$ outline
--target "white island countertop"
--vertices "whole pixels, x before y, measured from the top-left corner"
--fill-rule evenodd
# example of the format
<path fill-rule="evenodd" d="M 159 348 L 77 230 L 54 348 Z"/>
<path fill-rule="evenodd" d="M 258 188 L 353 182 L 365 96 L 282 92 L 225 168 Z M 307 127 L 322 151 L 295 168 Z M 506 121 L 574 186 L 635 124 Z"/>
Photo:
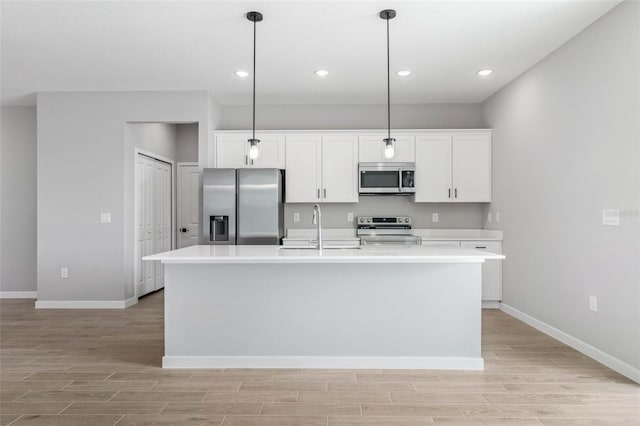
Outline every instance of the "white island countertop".
<path fill-rule="evenodd" d="M 276 245 L 197 245 L 167 252 L 146 256 L 143 260 L 154 260 L 169 264 L 208 264 L 267 263 L 417 263 L 478 263 L 483 262 L 487 259 L 504 259 L 504 255 L 473 249 L 454 247 L 396 246 L 366 246 L 356 249 L 327 248 L 322 251 L 307 248 L 293 249 L 284 249 Z"/>

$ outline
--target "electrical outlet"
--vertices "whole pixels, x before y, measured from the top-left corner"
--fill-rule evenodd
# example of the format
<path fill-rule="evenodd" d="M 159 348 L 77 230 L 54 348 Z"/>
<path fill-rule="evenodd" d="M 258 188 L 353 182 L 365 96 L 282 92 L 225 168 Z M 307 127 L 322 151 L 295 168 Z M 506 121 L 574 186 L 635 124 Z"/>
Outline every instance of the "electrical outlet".
<path fill-rule="evenodd" d="M 300 222 L 300 213 L 296 212 L 294 212 L 293 215 L 293 222 Z"/>
<path fill-rule="evenodd" d="M 597 297 L 595 296 L 589 296 L 589 310 L 593 312 L 597 312 Z"/>
<path fill-rule="evenodd" d="M 67 279 L 69 276 L 69 269 L 66 267 L 61 267 L 60 272 L 60 277 L 64 279 Z"/>
<path fill-rule="evenodd" d="M 111 223 L 111 214 L 109 213 L 100 213 L 100 223 L 104 224 L 108 224 Z"/>
<path fill-rule="evenodd" d="M 432 222 L 438 222 L 439 220 L 439 214 L 437 213 L 432 213 Z"/>
<path fill-rule="evenodd" d="M 347 215 L 347 221 L 349 222 L 353 222 L 354 218 L 353 212 L 348 212 Z"/>
<path fill-rule="evenodd" d="M 496 222 L 500 222 L 500 212 L 495 212 L 495 220 Z"/>
<path fill-rule="evenodd" d="M 492 223 L 492 214 L 490 211 L 487 216 L 487 223 Z"/>

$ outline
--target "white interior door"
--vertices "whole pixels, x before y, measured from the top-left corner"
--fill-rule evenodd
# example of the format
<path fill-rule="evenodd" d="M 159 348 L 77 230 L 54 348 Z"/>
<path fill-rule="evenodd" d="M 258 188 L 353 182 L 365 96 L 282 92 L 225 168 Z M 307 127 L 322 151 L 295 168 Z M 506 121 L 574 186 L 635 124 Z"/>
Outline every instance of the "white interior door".
<path fill-rule="evenodd" d="M 155 230 L 154 253 L 160 253 L 171 250 L 171 165 L 162 162 L 154 161 L 154 191 L 153 206 Z M 164 287 L 164 266 L 158 261 L 155 266 L 155 282 L 154 291 Z"/>
<path fill-rule="evenodd" d="M 136 238 L 134 276 L 137 297 L 141 296 L 164 286 L 164 268 L 160 262 L 148 262 L 141 260 L 145 256 L 171 250 L 172 232 L 172 170 L 170 164 L 139 154 L 136 158 L 136 179 L 135 200 L 136 212 L 135 216 L 136 226 Z"/>
<path fill-rule="evenodd" d="M 199 244 L 201 213 L 201 204 L 202 170 L 198 167 L 197 163 L 178 164 L 178 249 Z"/>
<path fill-rule="evenodd" d="M 136 157 L 136 241 L 134 274 L 135 278 L 136 294 L 139 295 L 145 294 L 155 289 L 155 267 L 154 262 L 146 262 L 142 260 L 143 257 L 154 253 L 155 237 L 154 221 L 152 205 L 154 165 L 149 158 L 139 155 Z"/>

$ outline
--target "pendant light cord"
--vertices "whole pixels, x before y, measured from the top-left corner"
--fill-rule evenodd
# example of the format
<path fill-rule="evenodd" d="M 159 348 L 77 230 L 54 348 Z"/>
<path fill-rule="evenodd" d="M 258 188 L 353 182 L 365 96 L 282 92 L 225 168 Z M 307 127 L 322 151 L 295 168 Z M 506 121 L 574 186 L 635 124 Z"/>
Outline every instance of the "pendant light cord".
<path fill-rule="evenodd" d="M 252 139 L 255 140 L 255 99 L 255 95 L 256 89 L 255 91 L 256 77 L 256 19 L 253 22 L 253 84 L 252 107 Z"/>
<path fill-rule="evenodd" d="M 391 126 L 390 125 L 390 58 L 389 35 L 389 16 L 386 20 L 387 32 L 387 90 L 387 105 L 388 109 L 387 113 L 388 123 L 388 139 L 391 140 L 390 130 Z"/>

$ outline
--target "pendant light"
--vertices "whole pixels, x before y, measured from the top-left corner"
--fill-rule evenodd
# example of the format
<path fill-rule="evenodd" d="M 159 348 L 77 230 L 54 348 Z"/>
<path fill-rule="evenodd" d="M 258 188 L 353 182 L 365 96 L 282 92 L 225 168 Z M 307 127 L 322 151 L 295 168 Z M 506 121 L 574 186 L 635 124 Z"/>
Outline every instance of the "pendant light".
<path fill-rule="evenodd" d="M 258 143 L 261 141 L 255 137 L 255 92 L 256 70 L 256 23 L 263 21 L 263 15 L 259 12 L 253 11 L 246 14 L 246 16 L 249 21 L 253 22 L 253 79 L 252 102 L 252 137 L 248 141 L 250 145 L 249 150 L 249 158 L 253 160 L 257 159 L 259 155 Z"/>
<path fill-rule="evenodd" d="M 390 107 L 390 59 L 389 36 L 389 20 L 394 18 L 396 15 L 396 11 L 392 9 L 387 9 L 380 12 L 380 18 L 386 20 L 387 50 L 387 115 L 388 129 L 387 138 L 383 139 L 385 145 L 384 152 L 384 159 L 392 159 L 395 154 L 395 139 L 391 138 Z"/>

